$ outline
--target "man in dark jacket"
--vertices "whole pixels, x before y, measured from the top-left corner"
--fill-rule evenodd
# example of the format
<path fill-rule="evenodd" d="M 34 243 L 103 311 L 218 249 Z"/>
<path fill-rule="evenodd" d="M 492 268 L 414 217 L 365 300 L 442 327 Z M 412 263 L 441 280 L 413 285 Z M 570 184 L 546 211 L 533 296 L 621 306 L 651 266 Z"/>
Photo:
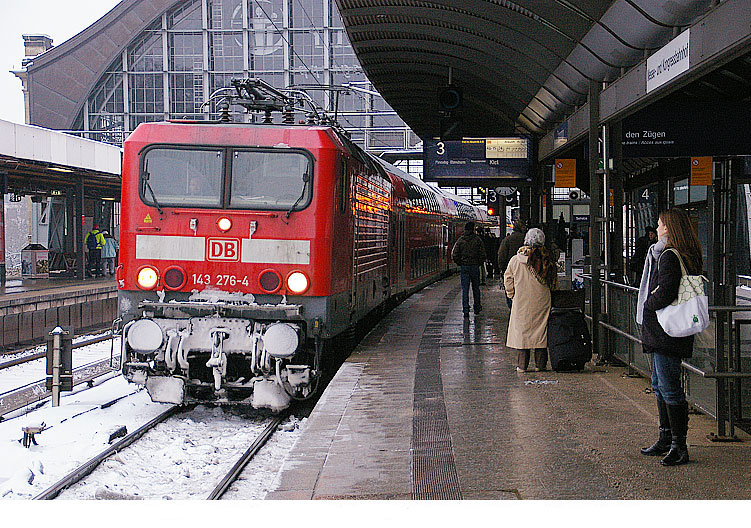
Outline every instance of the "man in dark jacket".
<path fill-rule="evenodd" d="M 501 279 L 501 287 L 503 287 L 503 277 L 510 260 L 516 254 L 523 244 L 526 232 L 526 225 L 521 219 L 514 221 L 513 232 L 504 238 L 500 245 L 497 255 L 498 259 L 498 267 Z M 513 301 L 507 297 L 506 301 L 510 310 Z"/>
<path fill-rule="evenodd" d="M 638 238 L 636 242 L 634 255 L 631 257 L 630 266 L 633 274 L 634 272 L 635 284 L 639 283 L 641 278 L 648 250 L 651 245 L 657 242 L 657 233 L 655 227 L 647 227 L 643 236 Z"/>
<path fill-rule="evenodd" d="M 480 266 L 484 263 L 486 256 L 484 242 L 475 232 L 475 222 L 468 222 L 465 226 L 465 232 L 457 241 L 452 250 L 452 259 L 460 268 L 460 273 L 462 289 L 462 305 L 464 317 L 469 317 L 469 287 L 471 282 L 472 287 L 475 315 L 479 314 L 482 309 L 480 293 Z"/>
<path fill-rule="evenodd" d="M 499 273 L 497 261 L 497 254 L 499 247 L 499 242 L 497 237 L 489 230 L 485 232 L 483 239 L 485 246 L 487 260 L 486 262 L 488 279 L 498 275 Z"/>

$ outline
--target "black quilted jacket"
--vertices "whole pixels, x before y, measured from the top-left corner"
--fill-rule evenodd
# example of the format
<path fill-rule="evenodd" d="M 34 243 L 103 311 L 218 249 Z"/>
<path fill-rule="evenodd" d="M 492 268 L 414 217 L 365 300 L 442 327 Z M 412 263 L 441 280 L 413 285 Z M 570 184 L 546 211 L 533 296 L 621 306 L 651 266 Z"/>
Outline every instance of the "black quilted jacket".
<path fill-rule="evenodd" d="M 645 352 L 655 352 L 674 357 L 685 358 L 692 356 L 694 336 L 690 336 L 678 338 L 672 337 L 665 333 L 657 318 L 656 311 L 669 305 L 677 298 L 681 276 L 682 274 L 678 257 L 671 251 L 664 250 L 659 259 L 657 270 L 652 270 L 649 283 L 648 294 L 644 306 L 642 333 L 642 341 L 645 346 Z"/>

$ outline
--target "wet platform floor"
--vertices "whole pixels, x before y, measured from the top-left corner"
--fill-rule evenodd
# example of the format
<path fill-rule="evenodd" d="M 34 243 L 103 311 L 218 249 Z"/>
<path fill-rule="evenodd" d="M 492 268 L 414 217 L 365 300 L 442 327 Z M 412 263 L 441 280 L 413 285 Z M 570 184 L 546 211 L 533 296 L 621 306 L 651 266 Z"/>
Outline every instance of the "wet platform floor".
<path fill-rule="evenodd" d="M 589 365 L 580 373 L 532 372 L 516 373 L 516 351 L 504 347 L 509 311 L 496 280 L 483 287 L 483 313 L 463 319 L 458 276 L 450 277 L 410 297 L 385 317 L 358 346 L 333 379 L 308 420 L 305 431 L 285 463 L 278 488 L 266 497 L 277 499 L 751 499 L 751 438 L 740 431 L 741 443 L 714 443 L 705 437 L 716 430 L 716 422 L 707 416 L 691 414 L 688 438 L 691 464 L 670 468 L 661 467 L 658 457 L 641 456 L 638 449 L 656 440 L 657 410 L 647 379 L 628 377 L 626 367 Z"/>

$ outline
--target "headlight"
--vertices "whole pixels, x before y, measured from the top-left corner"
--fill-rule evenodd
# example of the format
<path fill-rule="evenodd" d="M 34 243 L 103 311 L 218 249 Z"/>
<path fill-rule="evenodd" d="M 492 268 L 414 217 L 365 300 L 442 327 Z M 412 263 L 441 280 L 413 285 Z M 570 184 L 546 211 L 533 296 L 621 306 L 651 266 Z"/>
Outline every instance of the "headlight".
<path fill-rule="evenodd" d="M 127 341 L 130 347 L 137 352 L 142 353 L 151 353 L 157 350 L 161 347 L 163 340 L 163 333 L 161 327 L 154 321 L 150 319 L 140 319 L 132 324 L 129 328 L 127 337 Z"/>
<path fill-rule="evenodd" d="M 139 287 L 145 290 L 151 290 L 157 285 L 159 277 L 156 269 L 150 266 L 145 266 L 139 270 L 137 276 L 137 282 Z"/>
<path fill-rule="evenodd" d="M 309 285 L 309 281 L 305 274 L 298 271 L 290 274 L 287 279 L 287 286 L 289 290 L 293 293 L 298 294 L 302 294 L 308 289 Z"/>
<path fill-rule="evenodd" d="M 271 356 L 279 358 L 287 358 L 292 357 L 297 349 L 299 340 L 297 332 L 290 324 L 284 323 L 277 323 L 268 327 L 263 336 L 263 340 L 264 348 Z"/>
<path fill-rule="evenodd" d="M 226 217 L 220 217 L 217 221 L 217 228 L 223 232 L 225 232 L 232 228 L 232 223 L 230 218 Z"/>

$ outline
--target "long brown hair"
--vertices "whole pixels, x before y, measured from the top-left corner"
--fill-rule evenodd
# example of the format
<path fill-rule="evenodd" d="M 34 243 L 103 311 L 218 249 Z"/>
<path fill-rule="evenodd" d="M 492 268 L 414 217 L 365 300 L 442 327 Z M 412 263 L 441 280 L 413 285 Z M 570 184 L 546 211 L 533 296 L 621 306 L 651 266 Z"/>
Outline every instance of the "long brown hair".
<path fill-rule="evenodd" d="M 700 245 L 696 234 L 690 221 L 688 214 L 680 208 L 675 207 L 660 213 L 659 218 L 666 227 L 667 231 L 667 247 L 674 247 L 681 255 L 689 274 L 700 274 L 703 269 L 703 259 Z"/>
<path fill-rule="evenodd" d="M 532 249 L 528 258 L 528 264 L 545 283 L 549 288 L 553 288 L 557 280 L 557 266 L 553 258 L 552 252 L 544 246 L 537 246 Z"/>

